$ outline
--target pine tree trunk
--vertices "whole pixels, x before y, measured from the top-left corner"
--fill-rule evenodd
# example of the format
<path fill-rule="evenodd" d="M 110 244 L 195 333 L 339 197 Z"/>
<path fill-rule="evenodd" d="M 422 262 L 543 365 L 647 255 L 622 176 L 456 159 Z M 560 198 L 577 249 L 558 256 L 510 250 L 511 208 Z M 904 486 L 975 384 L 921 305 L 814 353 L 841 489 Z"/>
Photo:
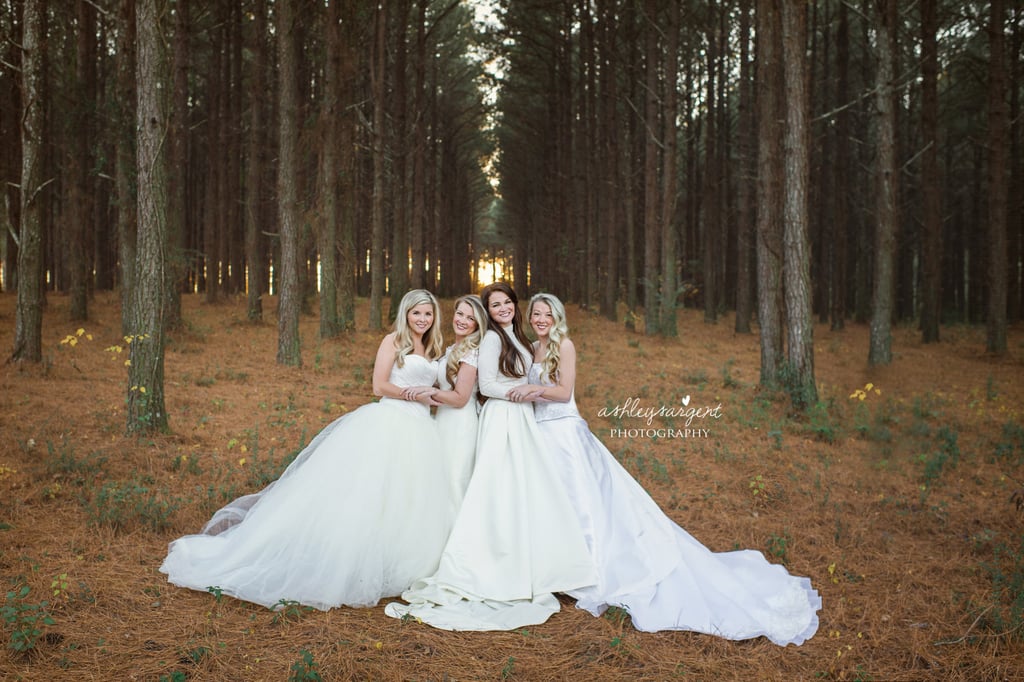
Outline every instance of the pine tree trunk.
<path fill-rule="evenodd" d="M 879 0 L 878 9 L 876 96 L 878 140 L 877 159 L 877 195 L 872 306 L 870 329 L 869 364 L 874 365 L 890 364 L 892 357 L 892 335 L 891 331 L 894 301 L 895 270 L 895 247 L 897 223 L 898 170 L 896 162 L 894 64 L 897 29 L 897 0 Z"/>
<path fill-rule="evenodd" d="M 14 344 L 12 361 L 40 363 L 42 359 L 42 319 L 43 297 L 42 255 L 43 195 L 45 188 L 42 183 L 42 162 L 45 113 L 41 96 L 45 45 L 43 32 L 44 8 L 42 0 L 25 0 L 23 11 L 22 64 L 22 162 L 20 182 L 20 224 L 18 244 L 18 280 Z"/>
<path fill-rule="evenodd" d="M 1006 149 L 1009 142 L 1009 124 L 1005 91 L 1006 86 L 1005 25 L 1005 0 L 992 0 L 989 33 L 990 53 L 989 57 L 988 138 L 988 236 L 986 346 L 987 352 L 1001 355 L 1007 352 L 1007 198 Z"/>
<path fill-rule="evenodd" d="M 937 83 L 938 68 L 936 39 L 938 27 L 937 0 L 921 0 L 922 61 L 921 66 L 922 83 L 921 90 L 921 131 L 922 137 L 921 186 L 923 210 L 922 239 L 922 293 L 921 320 L 922 342 L 927 343 L 939 342 L 940 333 L 941 297 L 942 218 L 941 213 L 941 192 L 938 161 L 938 106 Z"/>
<path fill-rule="evenodd" d="M 297 184 L 299 171 L 298 156 L 298 80 L 296 32 L 297 22 L 294 0 L 285 0 L 277 4 L 277 30 L 280 89 L 279 94 L 279 161 L 277 176 L 281 246 L 278 311 L 278 327 L 279 337 L 277 357 L 277 364 L 301 366 L 301 355 L 299 331 L 299 319 L 302 295 L 299 278 L 299 235 L 301 229 L 298 202 Z"/>
<path fill-rule="evenodd" d="M 88 320 L 88 285 L 90 266 L 90 235 L 92 228 L 94 190 L 90 184 L 93 166 L 91 146 L 97 142 L 93 133 L 93 111 L 96 92 L 96 31 L 95 6 L 84 0 L 77 0 L 76 63 L 75 100 L 72 104 L 74 124 L 71 156 L 69 160 L 72 201 L 66 244 L 69 276 L 69 320 L 74 321 Z"/>
<path fill-rule="evenodd" d="M 740 72 L 738 112 L 738 166 L 739 176 L 737 186 L 737 264 L 735 333 L 751 334 L 751 321 L 753 313 L 754 224 L 753 217 L 754 213 L 752 183 L 755 173 L 755 152 L 753 78 L 753 66 L 749 57 L 749 47 L 751 38 L 750 23 L 750 0 L 741 0 L 739 5 L 740 21 Z"/>
<path fill-rule="evenodd" d="M 333 338 L 340 333 L 337 300 L 337 236 L 339 172 L 340 46 L 341 40 L 339 22 L 338 0 L 329 0 L 327 4 L 326 27 L 326 56 L 324 72 L 323 96 L 320 106 L 320 117 L 319 128 L 321 134 L 318 202 L 317 247 L 320 265 L 319 321 L 319 333 L 321 338 Z"/>
<path fill-rule="evenodd" d="M 783 253 L 782 236 L 782 115 L 783 83 L 781 33 L 781 19 L 774 0 L 757 0 L 756 9 L 758 79 L 758 95 L 757 100 L 759 128 L 757 196 L 757 267 L 758 317 L 761 354 L 760 382 L 763 387 L 777 387 L 783 358 L 781 273 Z"/>
<path fill-rule="evenodd" d="M 135 0 L 121 0 L 119 7 L 118 55 L 116 83 L 118 136 L 116 141 L 115 180 L 117 195 L 117 231 L 121 305 L 121 325 L 122 335 L 126 336 L 136 328 L 132 316 L 131 296 L 135 289 L 135 267 L 137 248 L 137 171 L 135 163 L 135 136 L 130 132 L 135 130 L 136 106 L 135 78 L 136 58 L 136 31 Z"/>
<path fill-rule="evenodd" d="M 805 409 L 818 401 L 814 376 L 812 296 L 810 274 L 810 254 L 808 217 L 809 141 L 807 115 L 809 104 L 805 45 L 807 36 L 806 4 L 783 2 L 782 6 L 784 79 L 786 92 L 786 129 L 784 139 L 785 176 L 784 209 L 784 254 L 783 258 L 789 391 L 795 407 Z"/>
<path fill-rule="evenodd" d="M 643 260 L 644 286 L 645 334 L 652 335 L 659 331 L 658 282 L 658 245 L 660 235 L 658 173 L 658 141 L 655 136 L 660 129 L 658 122 L 658 32 L 656 24 L 658 3 L 653 0 L 645 0 L 645 16 L 644 33 L 645 39 L 645 94 L 644 167 L 644 256 Z"/>
<path fill-rule="evenodd" d="M 676 120 L 678 112 L 678 90 L 677 83 L 679 54 L 680 8 L 678 3 L 671 3 L 668 23 L 665 29 L 668 41 L 665 52 L 665 101 L 663 123 L 663 139 L 661 237 L 662 248 L 660 332 L 663 336 L 672 337 L 678 336 L 676 306 L 676 291 L 677 247 L 675 231 L 675 222 L 677 187 L 677 139 Z"/>
<path fill-rule="evenodd" d="M 262 97 L 251 98 L 248 161 L 245 188 L 244 218 L 247 306 L 247 319 L 251 322 L 260 322 L 263 318 L 262 297 L 266 290 L 266 284 L 263 275 L 265 271 L 265 252 L 260 226 L 260 217 L 263 211 L 261 203 L 264 194 L 265 134 L 264 106 Z M 266 88 L 267 43 L 265 38 L 267 26 L 267 13 L 266 0 L 258 0 L 252 10 L 254 15 L 253 42 L 250 49 L 254 55 L 251 82 L 251 92 L 263 93 Z"/>
<path fill-rule="evenodd" d="M 163 41 L 168 29 L 161 22 L 168 14 L 162 0 L 138 0 L 137 5 L 136 28 L 138 49 L 136 71 L 137 99 L 138 247 L 135 268 L 135 285 L 132 297 L 134 329 L 130 333 L 130 359 L 127 401 L 127 429 L 130 434 L 167 430 L 168 420 L 164 397 L 165 316 L 167 302 L 168 190 L 168 162 L 166 142 L 169 125 L 167 104 L 169 75 Z"/>
<path fill-rule="evenodd" d="M 385 156 L 384 141 L 385 85 L 387 10 L 385 5 L 377 7 L 375 29 L 376 35 L 371 76 L 373 107 L 372 151 L 373 159 L 373 186 L 371 227 L 370 268 L 371 283 L 369 321 L 369 329 L 374 331 L 382 329 L 382 306 L 384 290 L 384 224 Z"/>

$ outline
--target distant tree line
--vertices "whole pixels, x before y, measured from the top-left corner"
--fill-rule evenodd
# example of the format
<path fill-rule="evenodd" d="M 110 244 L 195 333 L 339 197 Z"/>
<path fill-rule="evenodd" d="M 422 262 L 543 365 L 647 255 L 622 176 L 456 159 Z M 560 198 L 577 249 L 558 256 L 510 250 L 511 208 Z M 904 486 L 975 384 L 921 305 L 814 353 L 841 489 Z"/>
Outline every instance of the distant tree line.
<path fill-rule="evenodd" d="M 385 301 L 421 285 L 447 297 L 475 289 L 481 260 L 527 293 L 544 288 L 649 334 L 676 335 L 678 306 L 699 307 L 710 324 L 732 309 L 737 332 L 761 335 L 763 383 L 789 385 L 797 402 L 814 401 L 812 321 L 871 325 L 871 363 L 890 362 L 892 324 L 916 321 L 925 342 L 938 341 L 942 323 L 986 323 L 989 352 L 1006 351 L 1006 326 L 1024 313 L 1024 234 L 1020 96 L 1023 9 L 1017 3 L 877 0 L 819 0 L 777 3 L 769 0 L 493 0 L 496 23 L 475 24 L 474 7 L 459 0 L 346 1 L 244 0 L 204 3 L 193 0 L 0 0 L 0 177 L 5 185 L 0 216 L 0 287 L 19 296 L 14 360 L 39 359 L 41 312 L 48 291 L 68 294 L 72 320 L 87 320 L 91 292 L 118 288 L 122 294 L 124 332 L 158 347 L 164 329 L 181 323 L 181 293 L 197 292 L 209 301 L 245 293 L 249 319 L 262 320 L 264 294 L 278 293 L 279 363 L 301 362 L 298 316 L 319 305 L 320 335 L 329 338 L 354 327 L 354 297 L 369 297 L 371 328 L 387 323 Z M 154 366 L 128 383 L 142 387 L 163 370 Z"/>

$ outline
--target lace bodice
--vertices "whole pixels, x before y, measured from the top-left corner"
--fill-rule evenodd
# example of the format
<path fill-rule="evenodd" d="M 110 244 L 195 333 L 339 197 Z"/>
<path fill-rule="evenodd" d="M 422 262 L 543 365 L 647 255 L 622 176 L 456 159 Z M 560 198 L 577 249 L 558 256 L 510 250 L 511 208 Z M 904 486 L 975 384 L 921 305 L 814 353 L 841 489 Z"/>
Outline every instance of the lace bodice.
<path fill-rule="evenodd" d="M 447 364 L 454 345 L 448 347 L 444 355 L 437 364 L 436 382 L 442 390 L 451 390 L 454 388 L 447 378 Z M 471 349 L 460 359 L 460 363 L 466 363 L 474 367 L 478 364 L 479 349 Z M 477 392 L 476 386 L 474 386 L 472 399 L 474 399 Z"/>
<path fill-rule="evenodd" d="M 538 422 L 570 417 L 580 417 L 573 391 L 568 402 L 544 401 L 538 401 L 534 403 L 535 409 L 535 418 Z M 541 363 L 534 362 L 531 366 L 528 376 L 530 384 L 554 386 L 552 381 L 542 378 L 543 367 Z"/>
<path fill-rule="evenodd" d="M 397 361 L 393 366 L 388 380 L 398 387 L 421 386 L 430 386 L 434 384 L 437 378 L 439 360 L 429 360 L 422 356 L 414 354 L 410 354 L 405 357 L 404 366 L 399 367 Z M 425 416 L 429 416 L 429 407 L 421 403 L 386 397 L 382 397 L 381 402 L 396 405 Z"/>

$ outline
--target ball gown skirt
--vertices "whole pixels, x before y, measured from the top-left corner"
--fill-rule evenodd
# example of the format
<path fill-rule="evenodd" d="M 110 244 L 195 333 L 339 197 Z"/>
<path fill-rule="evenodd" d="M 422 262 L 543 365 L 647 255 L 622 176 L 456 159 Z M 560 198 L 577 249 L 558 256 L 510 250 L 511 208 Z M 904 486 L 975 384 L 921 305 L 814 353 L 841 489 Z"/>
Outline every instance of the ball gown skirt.
<path fill-rule="evenodd" d="M 594 583 L 598 577 L 575 513 L 543 446 L 531 405 L 494 398 L 505 393 L 508 387 L 496 385 L 497 364 L 496 333 L 490 330 L 481 345 L 479 361 L 479 390 L 492 398 L 482 407 L 476 450 L 476 466 L 436 573 L 417 582 L 401 596 L 409 604 L 389 603 L 384 612 L 394 617 L 413 616 L 432 626 L 450 630 L 508 630 L 543 622 L 560 609 L 554 594 Z M 516 384 L 498 379 L 497 384 Z"/>
<path fill-rule="evenodd" d="M 627 610 L 635 627 L 640 631 L 689 630 L 737 640 L 762 636 L 779 645 L 800 644 L 816 632 L 821 599 L 807 578 L 791 576 L 783 566 L 769 563 L 759 551 L 747 550 L 713 553 L 671 520 L 594 435 L 579 414 L 573 399 L 566 403 L 536 403 L 536 421 L 547 446 L 553 449 L 555 468 L 572 501 L 600 574 L 596 584 L 569 591 L 579 607 L 598 615 L 611 605 Z M 531 383 L 540 383 L 540 364 L 531 369 Z"/>
<path fill-rule="evenodd" d="M 458 408 L 442 405 L 437 408 L 435 419 L 440 440 L 442 457 L 449 482 L 452 497 L 458 507 L 461 503 L 473 471 L 475 460 L 479 403 L 477 399 L 478 392 L 475 385 L 465 406 Z M 450 347 L 439 363 L 437 378 L 438 386 L 443 390 L 452 390 L 452 385 L 447 381 L 446 370 L 447 360 L 452 348 Z M 474 349 L 468 353 L 459 361 L 476 366 L 478 351 Z"/>
<path fill-rule="evenodd" d="M 186 536 L 173 541 L 161 569 L 175 585 L 203 591 L 215 586 L 224 594 L 271 607 L 286 599 L 324 610 L 341 605 L 371 606 L 384 597 L 398 595 L 416 579 L 435 571 L 455 513 L 442 463 L 436 427 L 425 405 L 385 398 L 337 419 L 320 432 L 277 480 L 259 492 L 237 499 L 216 513 L 200 534 Z M 392 381 L 401 386 L 433 384 L 436 363 L 412 354 L 406 358 L 405 367 L 392 370 Z"/>

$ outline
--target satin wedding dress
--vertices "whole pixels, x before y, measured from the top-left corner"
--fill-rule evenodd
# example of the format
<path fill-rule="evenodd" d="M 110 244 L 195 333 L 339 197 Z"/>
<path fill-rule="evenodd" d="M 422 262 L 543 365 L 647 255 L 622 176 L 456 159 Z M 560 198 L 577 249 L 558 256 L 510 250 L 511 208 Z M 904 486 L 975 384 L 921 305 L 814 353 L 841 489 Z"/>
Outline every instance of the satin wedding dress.
<path fill-rule="evenodd" d="M 551 449 L 559 480 L 567 491 L 599 571 L 597 583 L 569 591 L 580 607 L 598 616 L 611 605 L 626 609 L 638 631 L 689 630 L 735 640 L 764 636 L 778 645 L 800 644 L 816 632 L 821 599 L 807 578 L 790 576 L 784 567 L 769 563 L 759 551 L 748 550 L 713 553 L 665 515 L 655 502 L 590 431 L 571 396 L 568 402 L 538 402 L 535 406 L 536 421 L 547 447 Z M 542 384 L 542 364 L 532 364 L 529 383 Z"/>
<path fill-rule="evenodd" d="M 561 608 L 553 594 L 596 583 L 597 574 L 575 513 L 544 446 L 530 403 L 513 403 L 504 398 L 511 387 L 525 383 L 527 378 L 512 379 L 499 374 L 498 365 L 501 343 L 496 330 L 487 331 L 479 349 L 479 391 L 490 398 L 482 408 L 476 448 L 476 465 L 436 573 L 417 582 L 401 596 L 409 604 L 389 603 L 384 612 L 395 618 L 411 616 L 435 627 L 451 630 L 510 630 L 543 622 Z M 533 353 L 515 343 L 528 368 Z"/>
<path fill-rule="evenodd" d="M 338 419 L 322 430 L 276 481 L 259 492 L 239 498 L 215 513 L 200 533 L 174 540 L 160 569 L 176 585 L 202 591 L 214 586 L 222 593 L 272 608 L 286 599 L 324 610 L 341 605 L 374 606 L 382 597 L 397 596 L 417 579 L 434 572 L 454 518 L 455 506 L 450 497 L 436 427 L 425 405 L 384 397 Z M 407 355 L 403 367 L 394 366 L 389 380 L 398 386 L 433 385 L 438 363 L 417 355 Z"/>
<path fill-rule="evenodd" d="M 476 436 L 478 429 L 478 412 L 479 408 L 477 384 L 475 381 L 471 394 L 466 404 L 460 408 L 442 405 L 437 408 L 435 419 L 440 440 L 442 457 L 450 486 L 451 496 L 457 506 L 460 506 L 474 468 L 476 448 Z M 441 390 L 452 390 L 453 388 L 447 377 L 447 361 L 454 346 L 450 346 L 439 362 L 436 381 Z M 476 367 L 478 363 L 478 349 L 472 349 L 460 359 L 460 370 L 463 363 Z"/>

